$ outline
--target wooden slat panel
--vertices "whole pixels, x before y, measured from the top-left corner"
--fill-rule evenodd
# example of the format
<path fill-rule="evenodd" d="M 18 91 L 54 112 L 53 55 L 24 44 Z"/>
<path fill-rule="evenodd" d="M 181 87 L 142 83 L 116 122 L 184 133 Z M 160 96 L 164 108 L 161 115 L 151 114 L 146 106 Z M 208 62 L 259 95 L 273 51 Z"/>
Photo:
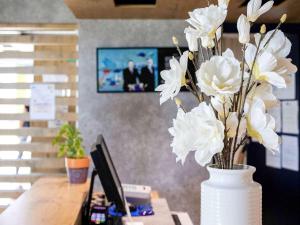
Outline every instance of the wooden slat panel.
<path fill-rule="evenodd" d="M 79 36 L 73 35 L 1 35 L 0 38 L 0 44 L 26 44 L 45 45 L 77 45 L 78 37 Z"/>
<path fill-rule="evenodd" d="M 33 173 L 47 173 L 45 174 L 52 173 L 59 173 L 66 174 L 66 168 L 64 167 L 60 167 L 62 168 L 49 168 L 51 169 L 45 168 L 32 168 L 31 171 Z"/>
<path fill-rule="evenodd" d="M 67 175 L 63 173 L 47 173 L 49 174 L 41 173 L 31 173 L 33 174 L 23 175 L 0 175 L 0 182 L 30 182 L 30 183 L 34 182 L 42 177 L 64 177 Z"/>
<path fill-rule="evenodd" d="M 0 120 L 12 120 L 29 121 L 30 119 L 30 114 L 28 113 L 22 113 L 10 114 L 6 114 L 0 113 Z M 67 113 L 57 112 L 56 114 L 56 118 L 57 120 L 68 121 L 72 122 L 77 120 L 77 114 L 75 113 Z"/>
<path fill-rule="evenodd" d="M 31 83 L 0 83 L 0 89 L 30 89 L 31 87 Z M 55 89 L 72 89 L 77 90 L 77 83 L 75 82 L 71 82 L 73 83 L 51 83 L 54 84 L 55 85 Z M 40 84 L 38 83 L 40 82 L 35 82 L 34 84 Z M 43 83 L 45 84 L 50 84 L 50 83 Z M 40 83 L 42 84 L 43 84 L 41 81 Z"/>
<path fill-rule="evenodd" d="M 63 23 L 26 23 L 22 24 L 10 23 L 1 23 L 0 26 L 0 30 L 3 31 L 50 31 L 54 30 L 56 31 L 63 30 L 61 31 L 70 30 L 75 30 L 78 28 L 77 24 Z"/>
<path fill-rule="evenodd" d="M 6 206 L 0 205 L 0 214 L 9 206 Z"/>
<path fill-rule="evenodd" d="M 78 58 L 78 53 L 76 52 L 56 52 L 50 51 L 30 52 L 22 52 L 12 51 L 8 51 L 6 52 L 0 52 L 0 59 L 25 59 L 44 60 L 64 60 L 68 61 L 69 60 L 73 60 Z"/>
<path fill-rule="evenodd" d="M 65 168 L 64 163 L 64 159 L 62 158 L 34 158 L 30 159 L 26 159 L 6 160 L 0 160 L 0 166 L 6 166 L 27 167 L 31 167 L 35 169 L 41 168 L 42 169 L 63 169 Z"/>
<path fill-rule="evenodd" d="M 24 194 L 24 190 L 0 190 L 0 198 L 11 198 L 15 199 L 19 197 L 23 192 Z"/>
<path fill-rule="evenodd" d="M 0 151 L 23 151 L 40 152 L 56 152 L 57 150 L 57 148 L 53 146 L 49 143 L 30 143 L 26 144 L 0 144 Z"/>
<path fill-rule="evenodd" d="M 42 74 L 63 74 L 68 75 L 68 83 L 54 83 L 57 90 L 69 89 L 72 93 L 76 93 L 78 88 L 77 83 L 77 70 L 78 48 L 77 44 L 78 40 L 77 30 L 77 26 L 73 24 L 53 25 L 44 24 L 40 25 L 34 24 L 0 24 L 0 30 L 15 30 L 24 31 L 24 35 L 0 35 L 0 44 L 34 44 L 34 52 L 26 52 L 8 51 L 0 53 L 0 59 L 13 59 L 17 60 L 28 59 L 34 59 L 34 66 L 30 67 L 12 67 L 0 68 L 0 76 L 5 73 L 34 74 L 34 83 L 38 83 L 42 82 Z M 0 166 L 32 167 L 32 174 L 24 175 L 0 175 L 0 182 L 34 182 L 41 177 L 48 176 L 65 176 L 64 159 L 56 159 L 57 147 L 52 147 L 51 142 L 53 138 L 58 132 L 59 128 L 48 128 L 48 121 L 31 121 L 28 113 L 12 114 L 5 113 L 0 115 L 0 120 L 11 120 L 30 121 L 31 126 L 30 128 L 8 129 L 0 129 L 0 135 L 32 136 L 32 141 L 40 141 L 35 143 L 7 145 L 5 144 L 0 144 L 0 151 L 28 151 L 32 152 L 33 159 L 0 160 Z M 30 89 L 30 83 L 0 83 L 0 89 L 15 89 L 17 90 Z M 56 105 L 61 105 L 75 107 L 78 101 L 76 97 L 56 97 Z M 56 119 L 71 122 L 77 121 L 77 113 L 69 111 L 66 113 L 57 112 Z M 0 99 L 0 104 L 16 104 L 29 105 L 30 98 Z M 17 198 L 19 195 L 18 191 L 1 192 L 6 197 Z M 61 35 L 41 33 L 44 31 L 72 31 L 68 33 L 59 32 Z M 30 34 L 30 30 L 36 32 Z"/>
<path fill-rule="evenodd" d="M 28 74 L 57 74 L 62 75 L 60 74 L 72 75 L 77 72 L 77 68 L 76 65 L 72 64 L 65 64 L 67 65 L 57 66 L 45 66 L 25 67 L 4 67 L 0 68 L 0 74 L 3 73 L 7 74 L 8 73 Z"/>
<path fill-rule="evenodd" d="M 0 104 L 21 104 L 28 105 L 30 104 L 30 100 L 29 98 L 25 98 L 9 99 L 1 99 L 0 97 Z M 56 97 L 56 105 L 72 105 L 76 106 L 77 104 L 77 98 L 67 97 Z"/>
<path fill-rule="evenodd" d="M 45 137 L 54 137 L 57 133 L 60 130 L 57 128 L 39 128 L 29 127 L 31 128 L 27 128 L 9 129 L 0 129 L 0 135 L 11 135 L 24 136 L 28 136 Z"/>

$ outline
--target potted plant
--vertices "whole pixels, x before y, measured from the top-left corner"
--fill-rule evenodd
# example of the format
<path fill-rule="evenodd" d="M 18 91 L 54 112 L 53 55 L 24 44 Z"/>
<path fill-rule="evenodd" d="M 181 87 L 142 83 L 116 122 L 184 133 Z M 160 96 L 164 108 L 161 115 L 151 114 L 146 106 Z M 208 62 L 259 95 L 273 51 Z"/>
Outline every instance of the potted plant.
<path fill-rule="evenodd" d="M 58 133 L 54 139 L 51 144 L 59 146 L 58 157 L 65 157 L 65 164 L 68 176 L 70 183 L 76 184 L 81 183 L 85 183 L 87 179 L 88 170 L 89 166 L 89 158 L 85 154 L 84 148 L 82 146 L 82 138 L 79 130 L 75 126 L 67 124 L 64 124 L 60 129 Z"/>
<path fill-rule="evenodd" d="M 250 37 L 252 27 L 259 16 L 270 10 L 273 5 L 274 1 L 269 1 L 262 5 L 262 0 L 250 0 L 247 6 L 247 15 L 242 14 L 238 19 L 237 24 L 239 47 L 243 56 L 241 60 L 237 59 L 232 50 L 223 45 L 223 23 L 227 17 L 229 0 L 219 0 L 218 5 L 212 4 L 204 8 L 196 9 L 189 13 L 190 18 L 186 20 L 189 24 L 185 31 L 189 50 L 182 52 L 176 37 L 173 37 L 173 42 L 179 53 L 180 59 L 170 58 L 170 69 L 160 72 L 164 82 L 155 89 L 161 92 L 160 105 L 170 99 L 175 101 L 177 108 L 177 115 L 169 131 L 173 138 L 171 146 L 177 157 L 175 161 L 184 163 L 187 156 L 190 152 L 195 152 L 195 161 L 202 166 L 208 166 L 209 179 L 201 183 L 201 225 L 262 225 L 262 190 L 260 184 L 254 182 L 252 176 L 256 169 L 252 166 L 235 164 L 235 156 L 250 140 L 259 142 L 268 150 L 279 151 L 280 140 L 275 131 L 275 120 L 267 111 L 272 107 L 276 107 L 277 99 L 273 92 L 273 87 L 280 88 L 285 88 L 292 74 L 296 73 L 297 68 L 288 57 L 292 44 L 279 27 L 286 21 L 287 15 L 283 14 L 276 28 L 267 32 L 267 26 L 262 25 L 259 32 L 254 35 L 254 42 Z M 183 86 L 191 92 L 197 102 L 194 108 L 186 107 L 177 96 Z M 189 71 L 189 63 L 193 67 L 194 75 Z"/>

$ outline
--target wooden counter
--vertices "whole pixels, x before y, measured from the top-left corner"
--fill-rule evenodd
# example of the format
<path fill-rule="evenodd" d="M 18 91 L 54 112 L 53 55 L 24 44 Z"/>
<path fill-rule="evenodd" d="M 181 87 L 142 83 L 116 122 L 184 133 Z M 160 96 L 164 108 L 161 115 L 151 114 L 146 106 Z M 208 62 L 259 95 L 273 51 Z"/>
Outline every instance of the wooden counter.
<path fill-rule="evenodd" d="M 72 185 L 68 183 L 67 178 L 42 178 L 35 183 L 30 190 L 25 192 L 0 215 L 0 224 L 7 225 L 80 225 L 81 219 L 80 214 L 81 210 L 81 206 L 86 196 L 88 190 L 89 184 L 88 182 L 84 184 Z"/>
<path fill-rule="evenodd" d="M 85 184 L 75 185 L 68 184 L 67 178 L 42 178 L 35 183 L 29 191 L 27 191 L 23 194 L 4 211 L 0 216 L 0 224 L 3 225 L 81 225 L 81 206 L 87 194 L 89 186 L 89 181 Z M 172 218 L 166 199 L 152 199 L 152 204 L 154 209 L 155 215 L 146 217 L 135 217 L 133 221 L 139 221 L 144 223 L 144 225 L 175 225 Z"/>

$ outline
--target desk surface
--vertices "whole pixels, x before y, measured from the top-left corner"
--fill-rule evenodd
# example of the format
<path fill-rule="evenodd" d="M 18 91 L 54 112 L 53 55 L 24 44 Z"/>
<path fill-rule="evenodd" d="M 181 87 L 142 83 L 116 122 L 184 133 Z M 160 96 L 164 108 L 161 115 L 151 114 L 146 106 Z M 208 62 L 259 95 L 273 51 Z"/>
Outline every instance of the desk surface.
<path fill-rule="evenodd" d="M 19 198 L 0 215 L 0 224 L 11 225 L 69 225 L 80 224 L 80 218 L 81 206 L 86 196 L 89 185 L 89 183 L 74 185 L 70 185 L 67 180 L 67 178 L 42 178 L 35 183 L 30 190 L 21 195 Z"/>
<path fill-rule="evenodd" d="M 68 183 L 67 178 L 42 178 L 35 183 L 29 191 L 27 191 L 22 195 L 0 215 L 0 224 L 11 225 L 80 225 L 81 206 L 86 196 L 89 186 L 89 182 L 78 185 L 72 185 Z M 143 217 L 135 217 L 133 221 L 139 221 L 144 223 L 144 225 L 175 225 L 172 218 L 166 199 L 153 199 L 152 202 L 155 213 L 155 216 Z"/>

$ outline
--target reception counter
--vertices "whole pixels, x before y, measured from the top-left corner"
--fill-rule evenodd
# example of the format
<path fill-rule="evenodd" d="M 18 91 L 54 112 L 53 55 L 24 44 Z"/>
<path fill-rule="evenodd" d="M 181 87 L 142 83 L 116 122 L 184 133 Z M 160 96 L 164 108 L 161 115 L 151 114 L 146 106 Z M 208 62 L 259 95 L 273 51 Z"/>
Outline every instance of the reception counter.
<path fill-rule="evenodd" d="M 29 191 L 27 191 L 8 207 L 0 216 L 0 224 L 11 225 L 81 225 L 81 207 L 84 200 L 86 198 L 89 186 L 89 182 L 84 184 L 74 185 L 69 184 L 66 178 L 42 178 L 35 183 Z M 154 198 L 152 201 L 153 208 L 155 212 L 155 216 L 141 217 L 135 217 L 134 220 L 142 222 L 146 225 L 174 225 L 174 223 L 166 199 Z"/>

